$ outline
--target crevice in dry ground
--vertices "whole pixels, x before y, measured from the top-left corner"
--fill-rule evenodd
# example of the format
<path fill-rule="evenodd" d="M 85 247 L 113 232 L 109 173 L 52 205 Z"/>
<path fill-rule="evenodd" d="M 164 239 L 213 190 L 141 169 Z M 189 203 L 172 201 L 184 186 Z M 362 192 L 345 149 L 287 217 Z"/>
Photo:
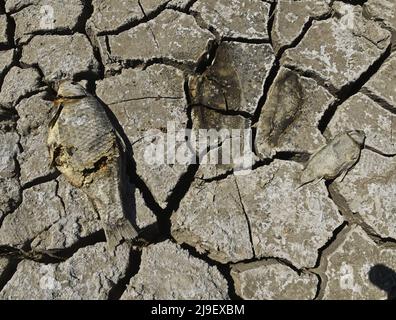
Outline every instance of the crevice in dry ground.
<path fill-rule="evenodd" d="M 99 230 L 85 237 L 80 238 L 78 241 L 71 246 L 67 248 L 58 250 L 51 250 L 50 252 L 57 257 L 61 258 L 62 260 L 66 260 L 70 258 L 80 249 L 95 245 L 99 243 L 106 242 L 106 238 L 103 230 Z"/>
<path fill-rule="evenodd" d="M 8 47 L 10 47 L 14 48 L 15 46 L 15 42 L 14 38 L 16 26 L 14 18 L 8 13 L 6 13 L 7 21 L 7 26 L 6 30 L 8 45 Z"/>
<path fill-rule="evenodd" d="M 44 263 L 59 263 L 65 261 L 70 258 L 79 250 L 86 247 L 93 246 L 99 243 L 106 242 L 105 234 L 103 230 L 99 230 L 85 237 L 83 237 L 78 240 L 72 245 L 66 248 L 59 249 L 41 250 L 30 249 L 27 253 L 34 256 L 37 255 L 41 256 L 40 259 L 32 259 L 32 260 Z"/>
<path fill-rule="evenodd" d="M 318 280 L 318 282 L 315 295 L 313 299 L 311 300 L 321 300 L 317 298 L 320 296 L 319 295 L 322 290 L 322 284 L 323 282 L 321 277 L 320 274 L 318 274 L 314 272 L 311 271 L 310 273 L 316 276 Z"/>
<path fill-rule="evenodd" d="M 355 225 L 359 225 L 377 244 L 379 240 L 382 239 L 368 224 L 366 224 L 360 214 L 352 211 L 343 195 L 339 192 L 335 186 L 333 186 L 331 182 L 326 182 L 327 187 L 329 195 L 329 199 L 336 205 L 340 213 L 349 226 Z"/>
<path fill-rule="evenodd" d="M 59 180 L 56 179 L 55 181 L 56 185 L 55 192 L 56 197 L 58 198 L 61 203 L 63 209 L 66 214 L 66 206 L 64 201 L 62 197 L 59 193 L 59 191 L 60 185 Z"/>
<path fill-rule="evenodd" d="M 267 100 L 269 93 L 269 92 L 280 69 L 279 57 L 277 55 L 272 66 L 264 83 L 263 94 L 259 100 L 258 105 L 251 119 L 252 121 L 252 126 L 253 126 L 257 123 L 258 123 L 261 113 L 262 110 Z M 254 129 L 253 134 L 253 141 L 255 141 L 256 133 Z M 255 143 L 252 144 L 255 145 Z"/>
<path fill-rule="evenodd" d="M 395 239 L 391 237 L 384 237 L 375 232 L 372 228 L 365 223 L 361 223 L 360 226 L 375 243 L 381 246 L 396 248 L 396 239 Z"/>
<path fill-rule="evenodd" d="M 222 39 L 222 38 L 217 30 L 211 25 L 206 22 L 201 16 L 200 12 L 190 10 L 189 13 L 195 20 L 197 24 L 201 29 L 206 30 L 213 34 L 217 42 L 220 43 Z"/>
<path fill-rule="evenodd" d="M 311 155 L 310 153 L 306 152 L 283 151 L 278 151 L 273 157 L 274 161 L 275 159 L 285 161 L 291 161 L 301 163 L 306 163 L 309 159 Z"/>
<path fill-rule="evenodd" d="M 275 18 L 275 14 L 277 9 L 277 2 L 270 2 L 269 15 L 268 13 L 269 18 L 267 24 L 267 30 L 268 34 L 269 42 L 273 48 L 273 43 L 272 36 L 273 26 Z"/>
<path fill-rule="evenodd" d="M 235 42 L 251 44 L 269 44 L 271 43 L 269 39 L 264 39 L 266 38 L 260 39 L 256 39 L 240 37 L 223 37 L 222 40 L 222 42 Z"/>
<path fill-rule="evenodd" d="M 26 8 L 34 5 L 34 3 L 24 3 L 26 4 L 21 4 L 19 8 L 15 10 L 12 10 L 6 13 L 7 14 L 11 15 L 19 12 L 25 9 Z M 5 13 L 5 9 L 4 7 L 4 11 Z"/>
<path fill-rule="evenodd" d="M 19 105 L 20 102 L 25 99 L 28 99 L 34 96 L 47 90 L 47 88 L 45 87 L 41 87 L 37 89 L 20 96 L 18 98 L 15 102 L 14 107 L 14 108 Z M 19 117 L 18 118 L 19 120 Z"/>
<path fill-rule="evenodd" d="M 57 179 L 61 174 L 59 171 L 55 171 L 46 175 L 38 177 L 26 183 L 21 186 L 22 190 L 26 190 L 39 185 L 42 184 L 52 181 Z"/>
<path fill-rule="evenodd" d="M 183 99 L 183 97 L 179 97 L 163 96 L 146 96 L 142 97 L 134 98 L 122 100 L 118 100 L 114 102 L 108 103 L 108 105 L 115 105 L 127 102 L 145 100 L 162 100 L 160 99 L 169 100 L 178 100 Z"/>
<path fill-rule="evenodd" d="M 202 254 L 198 252 L 195 248 L 185 243 L 180 245 L 181 248 L 188 251 L 189 255 L 205 262 L 210 266 L 212 267 L 216 267 L 221 274 L 225 279 L 227 281 L 228 289 L 228 294 L 231 300 L 241 300 L 241 297 L 238 296 L 235 291 L 234 283 L 232 277 L 230 273 L 231 267 L 231 263 L 225 264 L 215 261 L 209 258 L 206 254 Z M 174 242 L 177 243 L 174 239 L 170 239 Z"/>
<path fill-rule="evenodd" d="M 4 81 L 4 80 L 6 76 L 11 69 L 13 67 L 17 65 L 18 63 L 19 58 L 19 54 L 17 50 L 14 50 L 13 53 L 12 61 L 10 65 L 5 67 L 0 73 L 0 91 L 3 85 Z"/>
<path fill-rule="evenodd" d="M 379 96 L 374 93 L 369 89 L 365 87 L 361 89 L 361 93 L 365 94 L 368 97 L 375 102 L 380 106 L 388 111 L 393 114 L 396 114 L 396 107 L 387 102 L 385 99 Z"/>
<path fill-rule="evenodd" d="M 192 74 L 196 68 L 196 64 L 192 62 L 183 62 L 179 61 L 166 57 L 155 57 L 153 58 L 149 58 L 145 60 L 137 59 L 118 60 L 114 60 L 114 62 L 120 64 L 123 70 L 128 69 L 134 69 L 139 67 L 144 70 L 153 65 L 157 64 L 170 66 L 180 70 L 184 72 Z M 122 72 L 115 71 L 115 74 Z"/>
<path fill-rule="evenodd" d="M 280 264 L 284 265 L 288 267 L 294 271 L 300 276 L 303 272 L 307 271 L 303 268 L 300 269 L 293 265 L 293 263 L 287 259 L 273 256 L 268 256 L 270 257 L 262 257 L 261 260 L 273 260 Z M 260 261 L 259 259 L 258 261 Z"/>
<path fill-rule="evenodd" d="M 378 244 L 385 244 L 396 243 L 396 240 L 391 238 L 385 238 L 380 235 L 371 227 L 367 224 L 359 213 L 354 212 L 350 209 L 346 200 L 339 192 L 335 187 L 330 184 L 328 187 L 329 193 L 329 198 L 334 202 L 342 216 L 343 216 L 345 220 L 350 226 L 355 225 L 359 225 L 366 233 L 372 240 Z"/>
<path fill-rule="evenodd" d="M 5 9 L 5 0 L 0 0 L 0 14 L 5 14 L 6 10 Z"/>
<path fill-rule="evenodd" d="M 138 5 L 144 17 L 146 24 L 149 20 L 149 19 L 140 0 L 137 0 Z M 153 40 L 156 45 L 157 49 L 160 47 L 154 32 L 150 25 L 151 24 L 147 24 L 147 26 L 152 36 Z"/>
<path fill-rule="evenodd" d="M 196 107 L 202 107 L 213 111 L 219 114 L 226 116 L 240 116 L 244 118 L 249 119 L 251 118 L 251 116 L 248 112 L 236 110 L 226 110 L 218 109 L 208 105 L 205 105 L 201 103 L 195 103 L 197 104 L 192 104 L 189 106 L 193 108 Z"/>
<path fill-rule="evenodd" d="M 198 62 L 195 68 L 194 73 L 197 74 L 203 74 L 213 63 L 216 57 L 217 52 L 219 45 L 220 44 L 216 41 L 211 41 L 208 43 L 208 47 L 205 54 L 204 54 Z"/>
<path fill-rule="evenodd" d="M 372 146 L 366 144 L 365 147 L 365 149 L 377 154 L 386 158 L 392 158 L 396 156 L 396 154 L 390 154 L 384 153 L 380 150 Z"/>
<path fill-rule="evenodd" d="M 256 256 L 255 248 L 253 242 L 253 236 L 252 232 L 251 223 L 250 219 L 245 209 L 245 208 L 240 191 L 238 183 L 236 178 L 234 176 L 234 181 L 238 194 L 239 201 L 242 208 L 242 210 L 244 214 L 246 222 L 248 227 L 249 239 L 251 245 L 251 249 L 253 254 L 254 259 Z"/>
<path fill-rule="evenodd" d="M 362 6 L 369 0 L 339 0 L 342 2 L 349 4 Z"/>
<path fill-rule="evenodd" d="M 184 74 L 184 85 L 183 83 L 184 96 L 186 100 L 187 104 L 186 112 L 187 114 L 187 122 L 186 127 L 187 131 L 189 129 L 190 131 L 193 127 L 192 112 L 192 98 L 190 93 L 189 82 L 189 78 L 188 74 Z"/>
<path fill-rule="evenodd" d="M 39 263 L 50 264 L 56 264 L 61 263 L 72 257 L 78 250 L 101 243 L 106 241 L 105 236 L 103 230 L 99 230 L 87 236 L 79 238 L 75 243 L 70 246 L 65 248 L 41 249 L 35 249 L 30 246 L 35 239 L 28 241 L 22 248 L 17 248 L 10 246 L 0 246 L 0 256 L 8 257 L 11 259 L 24 260 L 31 260 Z M 36 238 L 42 233 L 50 229 L 51 226 L 34 237 Z"/>
<path fill-rule="evenodd" d="M 10 121 L 12 122 L 12 126 L 6 129 L 5 131 L 15 131 L 16 127 L 16 122 L 18 118 L 18 115 L 15 109 L 8 109 L 2 108 L 0 105 L 0 122 L 6 121 Z M 0 87 L 1 89 L 1 85 Z"/>
<path fill-rule="evenodd" d="M 6 267 L 0 275 L 0 293 L 6 285 L 11 279 L 15 273 L 16 273 L 19 262 L 18 260 L 10 259 Z"/>
<path fill-rule="evenodd" d="M 345 228 L 349 226 L 349 222 L 345 221 L 340 225 L 333 231 L 332 235 L 326 243 L 325 245 L 318 249 L 318 258 L 314 268 L 307 268 L 307 270 L 316 269 L 322 266 L 322 260 L 324 257 L 324 252 L 336 241 L 338 236 Z"/>
<path fill-rule="evenodd" d="M 330 16 L 330 14 L 326 14 L 322 16 L 315 18 L 310 18 L 307 23 L 305 23 L 301 32 L 289 45 L 284 46 L 279 49 L 275 56 L 275 60 L 264 83 L 263 94 L 258 103 L 258 105 L 252 118 L 252 125 L 258 122 L 260 117 L 261 112 L 267 100 L 269 92 L 280 69 L 280 61 L 285 51 L 289 49 L 297 47 L 307 33 L 311 27 L 314 21 L 327 20 Z M 270 18 L 268 24 L 268 31 L 270 39 L 270 43 L 272 43 L 272 32 L 274 20 L 276 9 L 276 3 L 272 3 L 270 11 Z"/>
<path fill-rule="evenodd" d="M 329 195 L 329 199 L 336 205 L 340 213 L 343 217 L 346 223 L 351 226 L 354 225 L 359 225 L 373 241 L 380 245 L 392 245 L 396 244 L 396 239 L 388 237 L 384 237 L 379 234 L 370 226 L 366 223 L 361 215 L 357 212 L 353 212 L 350 208 L 346 200 L 343 195 L 339 192 L 335 186 L 333 186 L 331 180 L 326 183 Z"/>
<path fill-rule="evenodd" d="M 376 74 L 386 60 L 387 60 L 391 53 L 391 47 L 390 44 L 382 55 L 364 72 L 361 75 L 356 81 L 347 84 L 343 87 L 336 93 L 338 99 L 332 104 L 329 107 L 324 113 L 320 121 L 319 120 L 318 128 L 323 135 L 327 127 L 334 115 L 338 107 L 351 97 L 360 91 L 363 87 L 371 78 L 375 74 Z"/>
<path fill-rule="evenodd" d="M 125 292 L 130 281 L 138 272 L 140 267 L 141 261 L 141 251 L 131 249 L 129 256 L 129 263 L 125 272 L 125 276 L 116 283 L 114 285 L 109 292 L 108 296 L 108 300 L 119 300 L 123 294 Z"/>
<path fill-rule="evenodd" d="M 313 70 L 305 70 L 297 66 L 291 65 L 286 63 L 286 64 L 282 66 L 296 73 L 301 77 L 303 77 L 308 78 L 313 80 L 320 86 L 326 89 L 329 93 L 335 97 L 337 97 L 337 95 L 338 91 L 336 87 L 328 81 L 323 79 L 318 73 Z"/>
<path fill-rule="evenodd" d="M 141 19 L 133 19 L 126 23 L 120 26 L 115 29 L 110 31 L 106 31 L 98 32 L 97 36 L 112 35 L 118 35 L 123 32 L 129 30 L 138 26 L 139 25 L 144 24 L 154 19 L 160 15 L 161 13 L 167 9 L 167 6 L 170 0 L 166 2 L 165 2 L 160 5 L 154 10 L 150 12 Z"/>
<path fill-rule="evenodd" d="M 210 183 L 216 181 L 220 181 L 224 180 L 233 175 L 234 175 L 234 169 L 230 169 L 225 172 L 216 176 L 209 178 L 196 177 L 196 179 L 204 182 L 205 183 Z M 268 158 L 266 159 L 261 159 L 255 162 L 252 167 L 251 169 L 253 172 L 257 169 L 262 167 L 270 165 L 275 159 L 276 158 Z M 210 150 L 213 150 L 217 148 L 214 148 Z M 221 146 L 222 145 L 218 146 L 221 147 Z"/>
<path fill-rule="evenodd" d="M 195 176 L 199 168 L 199 164 L 190 164 L 187 169 L 187 170 L 181 177 L 172 191 L 172 192 L 166 201 L 168 206 L 164 209 L 165 216 L 171 217 L 169 216 L 178 209 L 181 201 L 185 195 L 188 191 L 195 178 Z"/>
<path fill-rule="evenodd" d="M 86 31 L 86 25 L 88 20 L 89 20 L 92 15 L 94 11 L 94 6 L 93 8 L 92 0 L 82 0 L 83 8 L 81 15 L 78 18 L 75 29 L 72 31 L 79 32 L 85 35 Z"/>
<path fill-rule="evenodd" d="M 158 219 L 162 219 L 163 214 L 163 210 L 156 201 L 151 191 L 147 186 L 143 180 L 135 173 L 134 173 L 132 178 L 131 179 L 131 180 L 135 185 L 142 195 L 146 206 L 152 211 L 157 218 Z"/>
<path fill-rule="evenodd" d="M 185 10 L 181 12 L 190 13 L 190 11 L 192 7 L 198 0 L 190 0 L 188 4 L 185 6 Z M 173 5 L 169 5 L 169 8 L 173 7 L 171 6 Z"/>

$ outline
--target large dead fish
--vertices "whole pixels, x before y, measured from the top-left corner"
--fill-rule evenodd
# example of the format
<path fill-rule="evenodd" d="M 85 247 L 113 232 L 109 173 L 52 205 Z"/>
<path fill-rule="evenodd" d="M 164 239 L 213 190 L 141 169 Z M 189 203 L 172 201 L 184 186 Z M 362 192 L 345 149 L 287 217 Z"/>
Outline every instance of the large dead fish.
<path fill-rule="evenodd" d="M 55 114 L 50 122 L 47 143 L 52 164 L 59 170 L 72 185 L 83 190 L 87 195 L 101 219 L 109 247 L 113 249 L 124 240 L 129 240 L 137 237 L 137 232 L 128 218 L 128 211 L 125 207 L 126 177 L 124 158 L 122 150 L 122 142 L 117 135 L 103 107 L 97 99 L 91 95 L 79 84 L 68 81 L 60 82 L 58 96 L 55 102 Z"/>
<path fill-rule="evenodd" d="M 365 139 L 365 133 L 360 130 L 353 130 L 339 134 L 326 145 L 320 149 L 311 156 L 300 177 L 301 186 L 314 181 L 334 179 L 340 176 L 341 180 L 342 180 L 350 169 L 355 165 L 359 158 Z"/>

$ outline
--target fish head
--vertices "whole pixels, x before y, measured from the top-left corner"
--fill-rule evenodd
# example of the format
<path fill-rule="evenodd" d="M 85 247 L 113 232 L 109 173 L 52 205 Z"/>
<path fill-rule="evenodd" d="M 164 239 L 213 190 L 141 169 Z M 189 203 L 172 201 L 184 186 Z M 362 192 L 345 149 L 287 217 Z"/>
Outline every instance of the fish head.
<path fill-rule="evenodd" d="M 366 137 L 365 132 L 362 130 L 352 130 L 347 132 L 348 136 L 353 140 L 360 146 L 362 147 L 364 144 Z"/>
<path fill-rule="evenodd" d="M 88 96 L 88 94 L 85 88 L 81 85 L 75 82 L 67 80 L 62 80 L 64 81 L 59 82 L 57 92 L 58 98 L 64 98 L 68 99 L 82 98 Z"/>

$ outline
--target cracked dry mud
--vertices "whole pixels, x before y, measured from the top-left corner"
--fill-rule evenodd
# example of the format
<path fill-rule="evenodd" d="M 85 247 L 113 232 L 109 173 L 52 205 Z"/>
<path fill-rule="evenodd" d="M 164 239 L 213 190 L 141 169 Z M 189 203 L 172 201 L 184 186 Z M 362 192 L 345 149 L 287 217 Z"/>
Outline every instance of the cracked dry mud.
<path fill-rule="evenodd" d="M 228 0 L 75 0 L 65 3 L 55 0 L 0 0 L 0 299 L 396 299 L 396 2 L 392 0 L 302 0 L 298 1 Z M 113 124 L 125 143 L 129 159 L 128 175 L 135 187 L 130 192 L 142 241 L 122 243 L 113 253 L 109 251 L 99 216 L 84 192 L 71 186 L 49 163 L 46 144 L 47 128 L 53 110 L 54 84 L 61 79 L 72 79 L 81 83 L 103 103 Z M 148 164 L 143 157 L 147 143 L 164 139 L 170 122 L 178 129 L 253 129 L 255 162 L 249 174 L 240 175 L 228 164 Z M 363 130 L 366 138 L 358 160 L 343 178 L 323 180 L 300 187 L 301 175 L 311 156 L 339 135 L 351 130 Z M 341 145 L 334 154 L 334 161 L 340 161 L 346 152 Z M 210 146 L 205 158 L 225 147 L 218 144 Z"/>

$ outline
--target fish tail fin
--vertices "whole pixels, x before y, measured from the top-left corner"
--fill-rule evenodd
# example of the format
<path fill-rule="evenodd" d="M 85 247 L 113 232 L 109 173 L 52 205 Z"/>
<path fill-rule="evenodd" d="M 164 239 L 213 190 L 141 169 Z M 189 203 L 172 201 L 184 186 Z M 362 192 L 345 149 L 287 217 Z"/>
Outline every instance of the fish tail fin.
<path fill-rule="evenodd" d="M 137 237 L 138 233 L 130 221 L 124 218 L 123 220 L 116 224 L 108 224 L 104 226 L 104 230 L 108 245 L 110 250 L 114 251 L 116 247 L 120 244 L 125 241 L 131 240 Z"/>

